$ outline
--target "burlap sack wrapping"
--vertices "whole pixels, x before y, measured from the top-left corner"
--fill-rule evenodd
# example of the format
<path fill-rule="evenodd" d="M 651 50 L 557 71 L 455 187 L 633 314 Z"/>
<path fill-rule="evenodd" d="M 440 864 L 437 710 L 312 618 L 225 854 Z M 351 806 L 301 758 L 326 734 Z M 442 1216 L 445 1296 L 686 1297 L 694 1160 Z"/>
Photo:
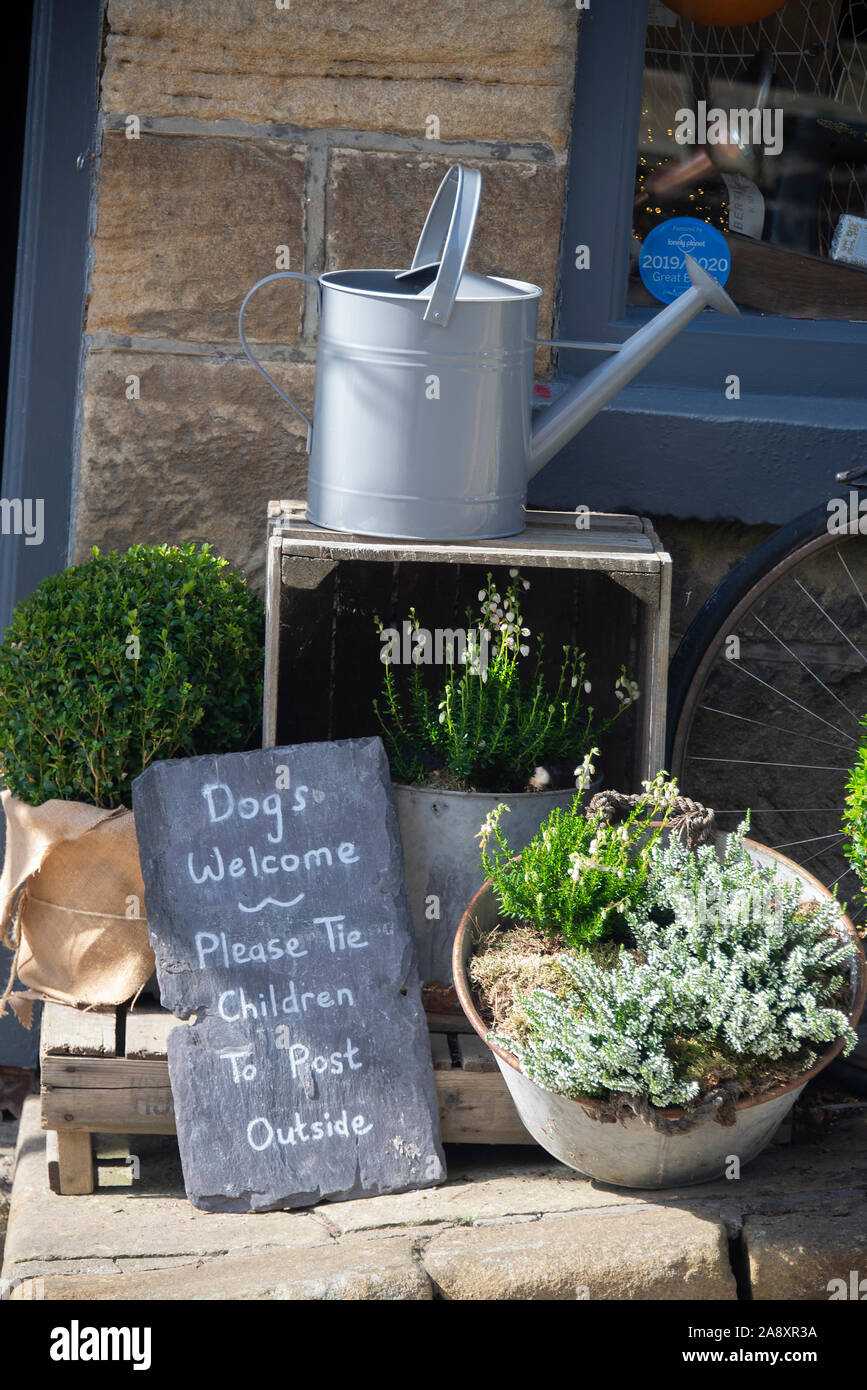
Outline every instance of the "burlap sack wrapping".
<path fill-rule="evenodd" d="M 144 913 L 144 894 L 133 813 L 125 809 L 106 811 L 81 802 L 52 799 L 39 806 L 29 806 L 4 789 L 1 798 L 6 817 L 6 852 L 0 885 L 0 941 L 18 951 L 17 974 L 22 984 L 44 997 L 71 1005 L 118 1005 L 138 993 L 153 972 L 155 964 Z"/>

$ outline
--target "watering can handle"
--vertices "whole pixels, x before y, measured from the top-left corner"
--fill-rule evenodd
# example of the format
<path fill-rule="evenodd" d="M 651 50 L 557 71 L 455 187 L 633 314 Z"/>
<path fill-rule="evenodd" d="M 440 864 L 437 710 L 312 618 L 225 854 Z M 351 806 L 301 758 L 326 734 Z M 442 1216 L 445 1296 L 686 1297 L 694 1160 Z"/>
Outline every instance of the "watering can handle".
<path fill-rule="evenodd" d="M 251 298 L 265 284 L 281 279 L 288 278 L 308 281 L 319 287 L 320 303 L 321 308 L 321 286 L 318 278 L 298 272 L 280 271 L 268 275 L 255 284 L 244 297 L 239 313 L 238 325 L 241 344 L 246 356 L 282 399 L 297 413 L 307 426 L 307 437 L 306 450 L 309 454 L 311 446 L 312 422 L 294 401 L 286 394 L 255 357 L 248 345 L 243 328 L 244 313 Z"/>
<path fill-rule="evenodd" d="M 445 175 L 433 200 L 418 242 L 410 270 L 439 261 L 439 268 L 423 319 L 444 327 L 449 320 L 465 265 L 474 230 L 481 192 L 481 173 L 454 164 Z"/>

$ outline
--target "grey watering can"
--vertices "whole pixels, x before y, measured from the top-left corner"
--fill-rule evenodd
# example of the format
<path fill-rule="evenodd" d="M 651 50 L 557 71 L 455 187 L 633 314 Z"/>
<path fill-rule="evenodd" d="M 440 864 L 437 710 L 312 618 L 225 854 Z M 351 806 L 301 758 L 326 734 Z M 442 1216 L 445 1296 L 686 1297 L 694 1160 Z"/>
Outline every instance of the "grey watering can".
<path fill-rule="evenodd" d="M 486 539 L 516 534 L 524 529 L 527 482 L 681 330 L 707 305 L 737 316 L 738 311 L 721 286 L 687 255 L 691 288 L 665 308 L 553 404 L 533 410 L 533 372 L 540 287 L 522 281 L 477 275 L 465 269 L 481 192 L 481 174 L 456 165 L 447 172 L 432 203 L 409 270 L 342 270 L 315 277 L 287 270 L 266 276 L 246 294 L 239 315 L 239 331 L 245 355 L 308 426 L 308 518 L 325 528 L 374 536 L 431 540 Z M 244 335 L 243 318 L 248 302 L 262 285 L 283 278 L 309 280 L 320 288 L 320 312 L 314 416 L 311 421 L 254 358 Z"/>

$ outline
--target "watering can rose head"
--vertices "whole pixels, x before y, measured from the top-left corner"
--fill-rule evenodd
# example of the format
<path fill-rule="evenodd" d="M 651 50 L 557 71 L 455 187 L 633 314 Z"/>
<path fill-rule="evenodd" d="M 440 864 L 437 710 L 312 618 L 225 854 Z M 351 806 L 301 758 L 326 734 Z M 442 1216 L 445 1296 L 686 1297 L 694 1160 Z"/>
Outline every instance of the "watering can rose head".
<path fill-rule="evenodd" d="M 549 405 L 533 410 L 533 370 L 537 344 L 558 345 L 536 336 L 540 287 L 525 281 L 477 274 L 465 269 L 481 194 L 480 172 L 456 165 L 447 172 L 435 196 L 409 269 L 335 270 L 317 277 L 286 270 L 269 275 L 246 294 L 239 315 L 240 342 L 249 360 L 308 426 L 308 519 L 330 529 L 377 536 L 437 540 L 484 539 L 516 534 L 525 528 L 526 483 L 707 305 L 733 315 L 738 312 L 719 284 L 686 255 L 691 287 L 615 350 L 611 361 L 593 371 Z M 263 285 L 281 277 L 309 281 L 318 287 L 320 310 L 315 406 L 312 420 L 283 391 L 253 355 L 244 336 L 243 315 L 251 296 Z"/>

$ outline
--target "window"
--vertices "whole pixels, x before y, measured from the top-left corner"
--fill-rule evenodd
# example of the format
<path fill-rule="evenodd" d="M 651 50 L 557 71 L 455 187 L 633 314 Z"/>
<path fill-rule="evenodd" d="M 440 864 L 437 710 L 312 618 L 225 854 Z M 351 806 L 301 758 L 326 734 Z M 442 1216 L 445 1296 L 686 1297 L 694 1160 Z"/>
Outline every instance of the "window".
<path fill-rule="evenodd" d="M 750 522 L 786 520 L 826 496 L 836 470 L 867 461 L 867 97 L 867 4 L 862 0 L 788 0 L 762 22 L 739 26 L 699 24 L 674 12 L 703 4 L 716 13 L 733 8 L 731 0 L 619 0 L 618 5 L 594 3 L 582 17 L 562 273 L 559 337 L 603 342 L 623 340 L 662 306 L 641 279 L 640 250 L 651 229 L 670 218 L 695 217 L 719 229 L 731 253 L 728 289 L 744 315 L 735 321 L 705 310 L 540 476 L 531 495 L 534 505 L 617 507 L 696 517 L 732 516 Z M 599 361 L 599 354 L 561 349 L 558 370 L 564 378 L 579 376 Z M 590 270 L 578 270 L 576 247 L 589 246 Z"/>

